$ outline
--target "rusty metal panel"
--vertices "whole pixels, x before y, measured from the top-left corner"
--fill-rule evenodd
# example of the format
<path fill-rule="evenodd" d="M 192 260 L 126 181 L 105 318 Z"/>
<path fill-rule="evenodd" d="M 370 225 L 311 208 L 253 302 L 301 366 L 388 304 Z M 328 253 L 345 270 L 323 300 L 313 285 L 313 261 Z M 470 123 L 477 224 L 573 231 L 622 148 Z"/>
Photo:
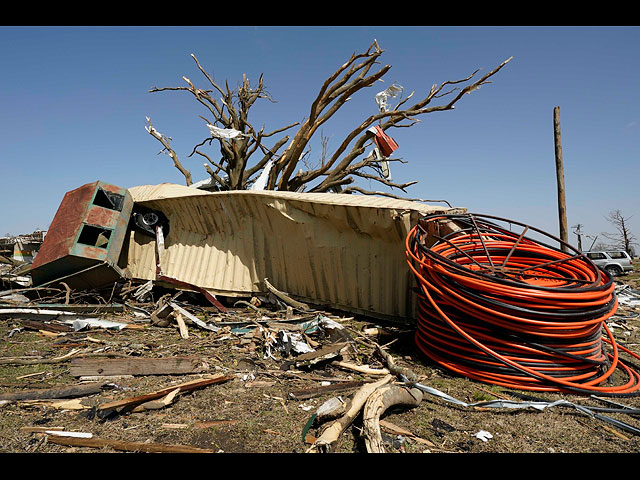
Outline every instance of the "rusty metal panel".
<path fill-rule="evenodd" d="M 115 280 L 123 274 L 118 264 L 133 206 L 133 200 L 127 190 L 101 181 L 97 181 L 80 187 L 65 194 L 31 268 L 33 285 L 40 285 L 64 278 L 65 282 L 77 288 L 92 288 Z"/>
<path fill-rule="evenodd" d="M 464 212 L 464 210 L 374 196 L 261 191 L 206 192 L 177 185 L 136 186 L 129 190 L 135 202 L 161 211 L 169 218 L 171 233 L 167 236 L 162 257 L 162 268 L 166 275 L 206 289 L 217 295 L 242 296 L 265 293 L 264 278 L 293 297 L 311 303 L 381 318 L 410 320 L 415 318 L 415 296 L 411 290 L 414 280 L 405 261 L 404 241 L 410 229 L 422 215 L 439 212 Z M 130 277 L 143 279 L 155 279 L 155 240 L 133 231 L 130 236 L 127 268 Z"/>
<path fill-rule="evenodd" d="M 86 206 L 91 200 L 93 196 L 95 187 L 94 184 L 87 184 L 65 194 L 51 224 L 38 254 L 33 263 L 33 268 L 37 268 L 41 265 L 46 264 L 65 256 L 69 254 L 76 237 L 86 210 Z"/>

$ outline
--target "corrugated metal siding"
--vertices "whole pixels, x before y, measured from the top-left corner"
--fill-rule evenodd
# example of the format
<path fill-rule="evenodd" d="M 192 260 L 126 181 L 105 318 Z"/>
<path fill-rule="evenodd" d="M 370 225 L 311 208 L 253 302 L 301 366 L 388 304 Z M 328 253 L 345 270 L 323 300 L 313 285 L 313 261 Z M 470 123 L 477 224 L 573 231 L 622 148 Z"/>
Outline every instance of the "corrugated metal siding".
<path fill-rule="evenodd" d="M 303 194 L 291 192 L 263 191 L 205 192 L 177 185 L 136 186 L 130 190 L 135 202 L 160 210 L 170 219 L 170 232 L 165 241 L 162 268 L 166 275 L 203 287 L 216 294 L 238 296 L 266 292 L 262 280 L 267 277 L 273 285 L 295 297 L 316 304 L 323 304 L 349 311 L 387 318 L 414 318 L 415 300 L 412 290 L 413 280 L 405 260 L 404 241 L 409 230 L 423 214 L 451 210 L 443 207 L 381 197 L 332 194 Z M 129 249 L 128 273 L 134 278 L 155 279 L 155 241 L 138 233 L 132 233 Z"/>

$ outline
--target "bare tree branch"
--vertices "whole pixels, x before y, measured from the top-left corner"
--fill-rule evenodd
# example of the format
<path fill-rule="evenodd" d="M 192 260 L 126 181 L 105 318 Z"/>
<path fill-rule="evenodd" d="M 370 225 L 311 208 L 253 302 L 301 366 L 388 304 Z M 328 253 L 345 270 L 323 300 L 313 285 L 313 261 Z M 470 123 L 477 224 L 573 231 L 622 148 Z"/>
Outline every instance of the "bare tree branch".
<path fill-rule="evenodd" d="M 360 187 L 355 186 L 353 187 L 349 187 L 344 190 L 343 189 L 343 193 L 351 193 L 356 192 L 367 195 L 372 195 L 383 196 L 396 199 L 427 203 L 442 202 L 446 203 L 450 208 L 453 208 L 451 204 L 446 200 L 437 200 L 414 198 L 407 198 L 395 195 L 391 193 L 378 191 L 371 191 L 365 190 Z"/>
<path fill-rule="evenodd" d="M 399 123 L 409 119 L 412 125 L 416 122 L 413 117 L 433 112 L 454 109 L 456 104 L 465 94 L 473 92 L 488 82 L 489 78 L 494 75 L 508 63 L 511 57 L 496 68 L 473 83 L 462 88 L 454 98 L 445 104 L 432 107 L 426 107 L 435 98 L 454 93 L 456 89 L 450 90 L 443 94 L 442 92 L 445 86 L 459 84 L 471 80 L 478 70 L 464 79 L 452 81 L 447 81 L 438 87 L 433 85 L 427 97 L 404 110 L 398 110 L 399 106 L 406 102 L 401 102 L 394 110 L 383 112 L 370 116 L 359 126 L 347 135 L 342 143 L 335 151 L 331 159 L 320 168 L 314 171 L 305 172 L 297 177 L 297 182 L 292 182 L 294 187 L 299 183 L 307 183 L 322 175 L 326 174 L 326 178 L 314 191 L 326 191 L 329 185 L 333 185 L 337 179 L 351 173 L 348 168 L 354 160 L 364 152 L 366 143 L 371 136 L 367 130 L 378 121 L 383 129 L 403 126 Z M 358 135 L 359 137 L 349 152 L 344 155 L 339 163 L 331 170 L 338 158 L 346 152 L 348 146 Z M 413 92 L 409 95 L 411 99 Z"/>
<path fill-rule="evenodd" d="M 201 65 L 195 55 L 191 55 L 199 71 L 209 84 L 207 89 L 197 88 L 189 78 L 182 77 L 188 86 L 178 87 L 152 88 L 149 92 L 172 91 L 187 91 L 211 113 L 211 121 L 201 116 L 212 131 L 210 135 L 195 146 L 191 154 L 197 153 L 209 160 L 204 169 L 221 187 L 231 189 L 246 189 L 253 183 L 253 177 L 270 165 L 266 189 L 323 192 L 341 190 L 346 186 L 345 193 L 375 194 L 397 198 L 403 198 L 388 193 L 371 192 L 354 185 L 354 177 L 378 182 L 387 187 L 403 191 L 417 182 L 396 183 L 380 166 L 398 160 L 365 153 L 369 147 L 374 145 L 372 127 L 377 125 L 383 131 L 393 128 L 409 128 L 420 121 L 418 117 L 425 114 L 453 109 L 464 96 L 491 82 L 490 78 L 502 69 L 512 58 L 507 59 L 494 69 L 474 81 L 479 70 L 459 80 L 448 80 L 439 85 L 434 83 L 424 97 L 416 100 L 414 91 L 391 109 L 384 106 L 374 114 L 370 115 L 348 133 L 333 151 L 329 152 L 326 136 L 321 138 L 321 151 L 318 159 L 309 162 L 310 145 L 319 128 L 335 115 L 354 95 L 382 80 L 392 66 L 379 64 L 379 58 L 384 52 L 375 40 L 364 52 L 354 53 L 323 82 L 305 120 L 265 133 L 263 127 L 256 131 L 249 118 L 250 110 L 258 99 L 273 100 L 266 90 L 262 74 L 254 87 L 244 74 L 241 82 L 234 91 L 226 81 L 222 86 Z M 167 138 L 157 133 L 150 123 L 147 131 L 159 140 L 190 184 L 190 172 L 181 165 Z M 219 147 L 220 159 L 215 161 L 199 149 L 215 144 Z M 292 137 L 285 135 L 269 146 L 264 142 L 296 125 L 298 129 Z M 232 137 L 218 137 L 214 128 L 232 130 L 240 134 Z M 257 161 L 251 163 L 249 158 L 261 155 Z M 368 167 L 373 169 L 373 174 L 363 171 Z"/>
<path fill-rule="evenodd" d="M 169 138 L 163 135 L 154 128 L 148 116 L 146 119 L 148 124 L 145 128 L 149 134 L 155 138 L 162 144 L 164 148 L 161 153 L 165 151 L 172 159 L 176 168 L 182 173 L 185 178 L 187 186 L 191 185 L 193 183 L 190 171 L 184 168 L 174 150 L 171 148 Z"/>
<path fill-rule="evenodd" d="M 196 57 L 192 55 L 197 67 L 213 88 L 205 90 L 196 87 L 188 77 L 182 77 L 188 86 L 182 87 L 153 88 L 149 92 L 172 91 L 186 91 L 192 94 L 196 100 L 208 110 L 213 117 L 213 122 L 201 116 L 208 125 L 221 125 L 223 129 L 232 129 L 242 134 L 233 138 L 220 138 L 209 136 L 196 145 L 190 155 L 196 153 L 203 155 L 199 148 L 217 142 L 221 157 L 220 162 L 209 162 L 222 168 L 215 171 L 205 168 L 209 174 L 216 173 L 214 180 L 219 183 L 221 177 L 217 174 L 222 171 L 227 175 L 226 186 L 230 189 L 241 189 L 246 188 L 251 176 L 261 170 L 267 163 L 287 141 L 289 136 L 277 141 L 272 148 L 263 144 L 264 139 L 275 135 L 297 125 L 297 122 L 265 134 L 262 128 L 258 133 L 248 119 L 249 110 L 258 99 L 272 100 L 265 88 L 261 75 L 257 85 L 253 88 L 245 74 L 236 91 L 232 90 L 227 83 L 223 86 L 216 83 L 211 75 L 207 73 L 198 61 Z M 264 157 L 250 168 L 248 159 L 260 149 Z M 215 94 L 220 96 L 214 99 Z"/>

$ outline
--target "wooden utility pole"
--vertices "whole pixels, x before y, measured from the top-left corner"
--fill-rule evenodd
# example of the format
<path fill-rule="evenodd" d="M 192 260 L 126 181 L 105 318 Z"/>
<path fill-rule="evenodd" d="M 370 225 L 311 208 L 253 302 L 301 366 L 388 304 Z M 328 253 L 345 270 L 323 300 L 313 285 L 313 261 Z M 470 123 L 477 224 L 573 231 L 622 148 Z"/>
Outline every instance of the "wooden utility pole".
<path fill-rule="evenodd" d="M 568 235 L 566 209 L 565 194 L 564 173 L 561 142 L 560 123 L 560 107 L 556 106 L 553 111 L 554 127 L 555 156 L 556 168 L 558 203 L 559 224 L 560 238 L 563 242 L 568 243 Z M 562 245 L 562 250 L 566 252 L 569 248 L 565 245 Z"/>
<path fill-rule="evenodd" d="M 578 224 L 573 227 L 577 229 L 573 232 L 577 235 L 578 239 L 578 249 L 581 253 L 582 251 L 582 229 L 581 231 L 582 224 Z"/>

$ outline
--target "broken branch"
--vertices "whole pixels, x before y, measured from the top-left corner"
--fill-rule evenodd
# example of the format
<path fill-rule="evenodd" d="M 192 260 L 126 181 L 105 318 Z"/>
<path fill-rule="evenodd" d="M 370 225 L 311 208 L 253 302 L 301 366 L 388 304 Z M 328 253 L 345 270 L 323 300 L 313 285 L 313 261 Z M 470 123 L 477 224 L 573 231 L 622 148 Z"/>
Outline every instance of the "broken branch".
<path fill-rule="evenodd" d="M 300 310 L 305 311 L 309 310 L 309 306 L 303 302 L 299 302 L 293 299 L 286 294 L 280 291 L 270 284 L 266 277 L 263 281 L 267 289 L 277 297 L 284 302 Z"/>
<path fill-rule="evenodd" d="M 137 397 L 114 401 L 100 405 L 98 409 L 102 411 L 120 410 L 128 408 L 132 408 L 140 404 L 161 398 L 177 390 L 177 393 L 186 392 L 211 385 L 224 382 L 236 378 L 231 376 L 218 375 L 213 377 L 191 381 Z"/>
<path fill-rule="evenodd" d="M 322 434 L 319 438 L 318 437 L 307 451 L 307 453 L 316 453 L 327 450 L 338 438 L 353 421 L 361 410 L 371 394 L 380 387 L 389 383 L 393 380 L 393 376 L 389 375 L 376 382 L 364 385 L 354 396 L 349 407 L 346 411 L 344 415 L 332 423 Z"/>
<path fill-rule="evenodd" d="M 145 127 L 148 133 L 158 140 L 161 143 L 168 154 L 173 161 L 175 167 L 184 175 L 187 186 L 191 185 L 193 183 L 190 171 L 184 168 L 179 160 L 177 155 L 175 151 L 170 147 L 169 139 L 156 130 L 151 123 L 149 117 L 146 117 L 146 119 L 149 127 Z"/>
<path fill-rule="evenodd" d="M 402 406 L 415 407 L 419 405 L 422 400 L 423 395 L 421 391 L 416 388 L 410 389 L 407 387 L 399 385 L 386 385 L 373 392 L 367 400 L 364 408 L 363 421 L 363 431 L 365 438 L 365 444 L 369 453 L 385 453 L 380 428 L 379 419 L 386 410 L 393 406 L 402 405 Z"/>

